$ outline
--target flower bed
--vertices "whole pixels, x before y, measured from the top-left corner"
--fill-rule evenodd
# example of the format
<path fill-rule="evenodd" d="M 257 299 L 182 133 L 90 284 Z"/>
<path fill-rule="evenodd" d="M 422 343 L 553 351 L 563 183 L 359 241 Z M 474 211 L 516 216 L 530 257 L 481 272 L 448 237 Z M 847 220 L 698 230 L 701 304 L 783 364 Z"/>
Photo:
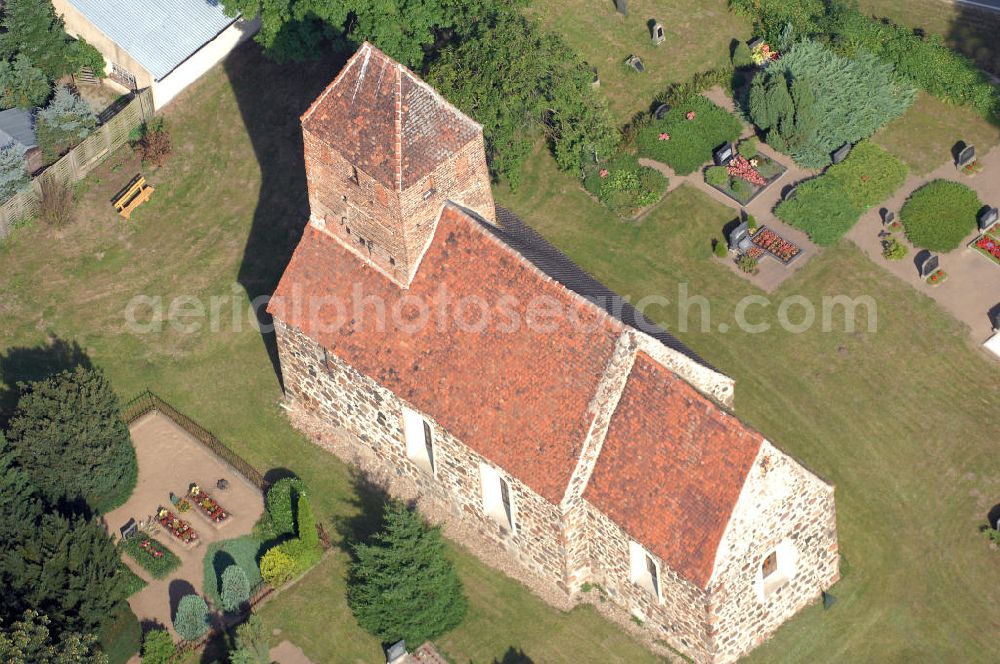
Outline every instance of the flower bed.
<path fill-rule="evenodd" d="M 187 545 L 193 545 L 197 543 L 198 535 L 187 522 L 177 517 L 169 510 L 161 508 L 158 513 L 158 521 L 165 529 L 182 542 Z"/>
<path fill-rule="evenodd" d="M 742 205 L 746 205 L 783 175 L 787 169 L 776 161 L 759 152 L 751 155 L 737 154 L 726 167 L 717 166 L 706 169 L 704 175 L 706 183 Z"/>
<path fill-rule="evenodd" d="M 163 545 L 146 534 L 140 532 L 124 540 L 121 544 L 122 551 L 128 555 L 146 570 L 155 578 L 159 579 L 167 576 L 181 564 L 179 558 Z"/>
<path fill-rule="evenodd" d="M 988 231 L 975 240 L 972 246 L 978 251 L 1000 266 L 1000 238 L 992 232 Z"/>
<path fill-rule="evenodd" d="M 217 501 L 195 484 L 191 486 L 188 498 L 197 508 L 197 512 L 208 518 L 213 524 L 220 525 L 229 519 L 230 515 Z"/>
<path fill-rule="evenodd" d="M 933 286 L 939 285 L 944 282 L 947 278 L 947 273 L 941 269 L 938 269 L 929 276 L 926 280 L 927 283 Z"/>
<path fill-rule="evenodd" d="M 801 253 L 801 249 L 766 227 L 762 227 L 753 235 L 751 239 L 754 244 L 784 264 L 789 264 Z"/>

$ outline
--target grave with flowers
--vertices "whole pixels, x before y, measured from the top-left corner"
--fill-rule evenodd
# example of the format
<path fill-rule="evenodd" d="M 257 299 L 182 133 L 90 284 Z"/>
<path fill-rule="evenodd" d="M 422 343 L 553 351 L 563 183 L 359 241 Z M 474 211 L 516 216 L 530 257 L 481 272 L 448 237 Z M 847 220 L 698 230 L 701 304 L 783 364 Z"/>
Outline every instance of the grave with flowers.
<path fill-rule="evenodd" d="M 1000 218 L 997 208 L 988 207 L 980 212 L 977 220 L 981 234 L 969 245 L 988 258 L 996 264 L 1000 266 L 1000 223 L 997 222 Z"/>
<path fill-rule="evenodd" d="M 200 543 L 196 531 L 192 528 L 188 522 L 174 515 L 172 511 L 161 507 L 157 513 L 157 519 L 161 526 L 182 544 L 187 547 L 192 547 L 196 546 Z"/>
<path fill-rule="evenodd" d="M 740 204 L 745 205 L 779 179 L 787 170 L 783 165 L 759 151 L 755 138 L 743 141 L 737 146 L 735 155 L 730 145 L 723 145 L 714 152 L 716 165 L 708 167 L 703 173 L 706 183 Z"/>
<path fill-rule="evenodd" d="M 199 514 L 211 523 L 214 527 L 219 528 L 229 523 L 231 519 L 231 513 L 224 509 L 214 498 L 195 483 L 190 485 L 187 499 L 196 507 L 193 511 Z"/>

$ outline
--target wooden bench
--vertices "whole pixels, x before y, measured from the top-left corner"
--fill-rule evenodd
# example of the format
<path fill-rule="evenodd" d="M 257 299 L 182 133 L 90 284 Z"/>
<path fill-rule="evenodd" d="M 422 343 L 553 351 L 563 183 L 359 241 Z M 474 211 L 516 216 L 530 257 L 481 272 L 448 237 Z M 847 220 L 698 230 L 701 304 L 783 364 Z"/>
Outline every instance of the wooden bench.
<path fill-rule="evenodd" d="M 140 175 L 114 200 L 114 207 L 122 217 L 129 219 L 132 212 L 140 205 L 148 200 L 151 196 L 155 189 L 146 183 L 145 177 Z"/>

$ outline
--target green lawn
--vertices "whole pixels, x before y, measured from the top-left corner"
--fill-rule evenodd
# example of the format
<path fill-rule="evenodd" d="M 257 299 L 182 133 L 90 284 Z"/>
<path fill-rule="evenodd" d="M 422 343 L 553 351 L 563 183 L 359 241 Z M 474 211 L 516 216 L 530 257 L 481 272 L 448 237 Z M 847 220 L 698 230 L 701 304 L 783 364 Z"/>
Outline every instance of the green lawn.
<path fill-rule="evenodd" d="M 135 296 L 196 296 L 205 300 L 237 294 L 236 304 L 242 313 L 249 306 L 245 288 L 254 294 L 270 290 L 305 220 L 299 113 L 340 68 L 337 61 L 279 67 L 261 63 L 250 46 L 233 62 L 214 70 L 168 108 L 174 155 L 164 168 L 144 170 L 156 193 L 126 222 L 115 215 L 108 200 L 135 174 L 136 164 L 113 158 L 82 185 L 79 221 L 66 229 L 25 228 L 0 244 L 0 316 L 0 385 L 9 390 L 18 379 L 37 375 L 41 366 L 57 367 L 69 353 L 64 343 L 53 344 L 50 336 L 76 341 L 96 364 L 105 368 L 123 398 L 149 387 L 210 430 L 260 469 L 289 468 L 306 480 L 315 512 L 331 533 L 356 531 L 372 521 L 372 500 L 360 500 L 347 466 L 309 442 L 289 425 L 280 406 L 281 390 L 262 338 L 244 314 L 238 330 L 231 322 L 232 306 L 220 306 L 223 318 L 217 332 L 207 328 L 189 335 L 167 326 L 162 332 L 135 334 L 126 327 L 126 304 Z M 470 599 L 470 614 L 464 624 L 441 640 L 445 649 L 463 662 L 500 660 L 512 645 L 537 661 L 576 662 L 584 655 L 600 662 L 655 662 L 656 658 L 589 608 L 565 614 L 548 607 L 517 582 L 483 566 L 458 546 L 451 547 Z M 341 661 L 374 662 L 383 658 L 378 642 L 358 627 L 346 606 L 344 592 L 346 554 L 337 552 L 263 608 L 266 628 L 294 641 L 316 662 Z M 143 322 L 151 316 L 148 306 L 139 312 Z"/>
<path fill-rule="evenodd" d="M 731 39 L 748 39 L 752 28 L 748 20 L 727 12 L 725 0 L 700 0 L 696 2 L 677 0 L 628 0 L 628 18 L 617 13 L 611 0 L 596 2 L 592 0 L 556 0 L 533 3 L 530 12 L 538 16 L 548 28 L 560 34 L 592 66 L 597 67 L 602 89 L 617 120 L 623 124 L 636 113 L 648 110 L 653 99 L 671 83 L 685 80 L 695 73 L 727 64 L 729 60 L 729 43 Z M 648 23 L 653 18 L 664 25 L 666 41 L 658 46 L 652 45 Z M 646 72 L 639 74 L 623 66 L 623 61 L 632 53 L 643 60 Z"/>
<path fill-rule="evenodd" d="M 734 213 L 695 190 L 682 186 L 639 223 L 620 223 L 580 192 L 573 181 L 555 172 L 547 155 L 537 154 L 517 194 L 501 189 L 499 200 L 515 210 L 587 270 L 634 301 L 651 294 L 664 294 L 674 300 L 680 283 L 711 301 L 712 331 L 701 333 L 697 317 L 681 339 L 736 379 L 736 413 L 835 485 L 844 579 L 831 590 L 838 601 L 828 612 L 813 606 L 791 621 L 748 659 L 753 662 L 995 662 L 995 638 L 1000 611 L 991 591 L 1000 581 L 1000 556 L 978 531 L 989 509 L 1000 500 L 1000 463 L 996 455 L 1000 370 L 979 351 L 970 348 L 967 330 L 931 301 L 881 269 L 849 242 L 824 251 L 771 296 L 773 304 L 749 319 L 771 322 L 772 330 L 758 335 L 734 331 L 734 308 L 742 297 L 763 293 L 708 256 L 709 239 Z M 878 304 L 877 331 L 870 334 L 861 318 L 856 333 L 810 331 L 797 335 L 779 329 L 774 312 L 781 298 L 800 294 L 820 306 L 821 295 L 872 296 Z M 676 330 L 676 308 L 647 312 Z M 729 332 L 719 333 L 717 323 L 729 324 Z"/>
<path fill-rule="evenodd" d="M 960 141 L 976 146 L 978 155 L 984 155 L 1000 142 L 1000 126 L 990 123 L 969 109 L 949 105 L 928 94 L 921 92 L 913 105 L 903 116 L 882 128 L 875 136 L 873 140 L 901 158 L 910 168 L 912 173 L 919 175 L 926 174 L 952 159 L 952 148 Z"/>

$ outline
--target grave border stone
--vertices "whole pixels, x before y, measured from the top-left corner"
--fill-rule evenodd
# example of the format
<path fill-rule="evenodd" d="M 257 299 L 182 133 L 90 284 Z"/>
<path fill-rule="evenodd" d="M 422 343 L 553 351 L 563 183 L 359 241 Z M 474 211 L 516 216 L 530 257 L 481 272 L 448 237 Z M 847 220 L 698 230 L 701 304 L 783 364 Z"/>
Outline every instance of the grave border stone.
<path fill-rule="evenodd" d="M 665 40 L 665 33 L 663 25 L 659 21 L 655 21 L 652 27 L 652 43 L 657 46 L 661 45 Z"/>
<path fill-rule="evenodd" d="M 837 164 L 841 163 L 850 155 L 853 146 L 849 143 L 845 143 L 834 151 L 831 155 L 832 164 Z"/>

